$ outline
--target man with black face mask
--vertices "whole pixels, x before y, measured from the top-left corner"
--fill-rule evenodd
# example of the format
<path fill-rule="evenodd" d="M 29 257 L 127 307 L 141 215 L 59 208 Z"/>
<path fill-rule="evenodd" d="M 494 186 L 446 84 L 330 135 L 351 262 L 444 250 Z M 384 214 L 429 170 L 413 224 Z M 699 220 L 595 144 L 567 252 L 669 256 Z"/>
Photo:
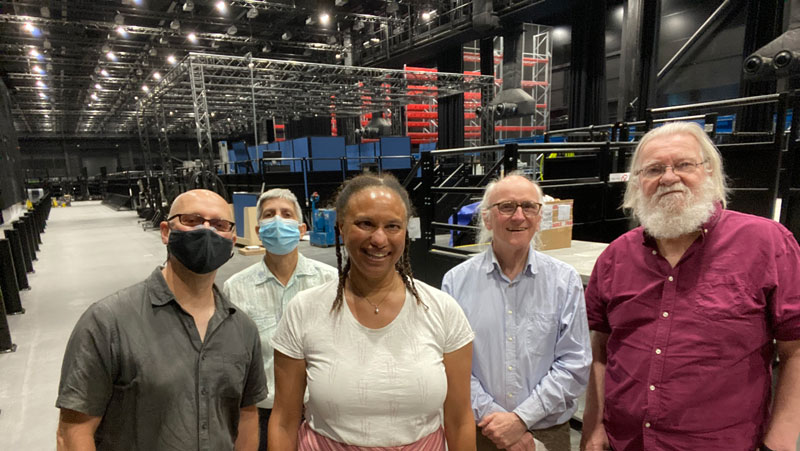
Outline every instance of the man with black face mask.
<path fill-rule="evenodd" d="M 160 224 L 161 238 L 168 251 L 167 264 L 156 269 L 145 281 L 120 291 L 90 306 L 78 322 L 69 340 L 65 354 L 56 406 L 61 409 L 57 438 L 59 451 L 86 450 L 218 450 L 254 451 L 258 444 L 258 416 L 255 404 L 267 397 L 259 338 L 255 324 L 224 297 L 214 285 L 215 271 L 231 257 L 235 238 L 233 217 L 225 200 L 209 190 L 193 190 L 178 196 L 174 201 L 167 220 Z"/>

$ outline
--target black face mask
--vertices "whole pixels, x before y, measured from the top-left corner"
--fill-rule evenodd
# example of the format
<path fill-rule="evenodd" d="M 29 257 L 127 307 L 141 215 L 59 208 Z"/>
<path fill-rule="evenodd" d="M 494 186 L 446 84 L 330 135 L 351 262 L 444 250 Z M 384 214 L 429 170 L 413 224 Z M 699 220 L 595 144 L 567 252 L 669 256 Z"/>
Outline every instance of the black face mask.
<path fill-rule="evenodd" d="M 211 229 L 207 228 L 200 228 L 188 231 L 171 230 L 168 241 L 168 253 L 173 256 L 189 270 L 198 274 L 206 274 L 216 270 L 229 260 L 233 255 L 232 249 L 233 241 L 221 236 Z"/>

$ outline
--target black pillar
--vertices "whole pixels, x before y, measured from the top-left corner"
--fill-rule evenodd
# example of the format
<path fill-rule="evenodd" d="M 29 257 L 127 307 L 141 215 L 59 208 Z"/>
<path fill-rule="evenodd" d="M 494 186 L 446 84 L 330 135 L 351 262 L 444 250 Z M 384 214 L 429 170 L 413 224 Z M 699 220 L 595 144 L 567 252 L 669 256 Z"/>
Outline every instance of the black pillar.
<path fill-rule="evenodd" d="M 650 107 L 655 98 L 655 93 L 657 70 L 657 49 L 660 20 L 660 9 L 661 0 L 624 0 L 625 17 L 623 26 L 620 74 L 620 100 L 618 106 L 617 117 L 622 120 L 644 119 L 646 110 Z"/>
<path fill-rule="evenodd" d="M 16 347 L 11 338 L 10 329 L 7 320 L 3 299 L 2 292 L 0 289 L 0 353 L 7 353 L 16 351 Z"/>
<path fill-rule="evenodd" d="M 464 147 L 464 94 L 458 94 L 439 98 L 438 107 L 438 141 L 437 148 L 443 149 Z M 437 68 L 439 72 L 463 73 L 463 53 L 461 45 L 455 45 L 446 49 L 439 54 L 437 60 Z"/>
<path fill-rule="evenodd" d="M 31 255 L 32 249 L 30 242 L 30 237 L 25 228 L 24 222 L 20 220 L 15 220 L 17 221 L 12 222 L 13 228 L 18 231 L 22 248 L 26 272 L 30 273 L 34 272 Z"/>
<path fill-rule="evenodd" d="M 569 128 L 603 124 L 608 123 L 605 67 L 606 63 L 605 48 L 606 0 L 593 0 L 585 3 L 584 10 L 581 14 L 577 14 L 572 25 L 570 79 Z"/>
<path fill-rule="evenodd" d="M 35 235 L 34 226 L 33 222 L 27 213 L 20 218 L 20 222 L 24 224 L 24 229 L 28 236 L 28 241 L 30 248 L 31 261 L 36 261 L 37 257 L 36 252 L 39 250 L 37 240 Z"/>
<path fill-rule="evenodd" d="M 3 294 L 3 301 L 6 314 L 21 314 L 26 312 L 21 305 L 15 271 L 9 241 L 5 239 L 0 239 L 0 288 Z"/>
<path fill-rule="evenodd" d="M 782 33 L 783 27 L 783 0 L 747 0 L 747 14 L 743 50 L 743 59 L 748 57 L 757 50 L 770 42 Z M 772 105 L 762 104 L 742 107 L 737 114 L 736 131 L 767 131 L 771 129 L 773 109 Z M 777 89 L 777 81 L 754 81 L 746 80 L 742 71 L 740 82 L 740 96 L 745 97 L 776 93 Z"/>
<path fill-rule="evenodd" d="M 20 290 L 26 289 L 30 289 L 27 278 L 25 263 L 19 231 L 15 229 L 6 229 L 4 232 L 5 237 L 9 242 L 11 248 L 15 271 L 16 273 L 18 286 Z"/>

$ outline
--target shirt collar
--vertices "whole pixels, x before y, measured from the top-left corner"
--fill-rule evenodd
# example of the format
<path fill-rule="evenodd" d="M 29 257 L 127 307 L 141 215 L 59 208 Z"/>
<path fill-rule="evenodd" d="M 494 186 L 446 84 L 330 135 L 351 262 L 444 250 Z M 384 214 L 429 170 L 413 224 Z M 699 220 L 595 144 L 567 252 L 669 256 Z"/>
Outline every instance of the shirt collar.
<path fill-rule="evenodd" d="M 493 249 L 490 245 L 485 253 L 485 257 L 482 266 L 487 274 L 497 271 L 498 273 L 502 273 L 499 263 Z M 538 273 L 538 267 L 536 257 L 536 253 L 534 250 L 533 246 L 529 246 L 527 261 L 523 273 L 529 276 L 534 275 Z"/>
<path fill-rule="evenodd" d="M 314 274 L 313 268 L 308 259 L 298 252 L 298 260 L 292 277 L 300 277 Z M 265 283 L 270 280 L 277 280 L 274 274 L 270 271 L 265 262 L 264 259 L 261 259 L 259 268 L 254 278 L 254 284 L 259 285 Z"/>
<path fill-rule="evenodd" d="M 175 300 L 175 297 L 167 284 L 162 272 L 164 266 L 157 266 L 146 280 L 146 287 L 150 294 L 150 301 L 153 306 L 163 306 Z M 214 283 L 212 287 L 217 308 L 221 307 L 231 314 L 235 312 L 236 308 L 225 298 Z"/>
<path fill-rule="evenodd" d="M 704 223 L 700 227 L 701 236 L 703 239 L 715 229 L 722 215 L 723 209 L 720 202 L 714 202 L 714 211 L 709 219 Z M 642 228 L 642 240 L 643 245 L 653 248 L 657 248 L 656 240 Z"/>

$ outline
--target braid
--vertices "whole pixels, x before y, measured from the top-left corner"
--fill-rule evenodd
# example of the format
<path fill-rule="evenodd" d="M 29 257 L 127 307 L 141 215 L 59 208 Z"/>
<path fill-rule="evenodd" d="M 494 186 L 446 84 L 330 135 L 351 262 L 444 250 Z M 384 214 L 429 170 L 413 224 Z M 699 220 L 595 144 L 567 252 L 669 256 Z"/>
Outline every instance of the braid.
<path fill-rule="evenodd" d="M 337 262 L 337 266 L 339 282 L 337 288 L 337 294 L 331 308 L 331 312 L 338 311 L 340 310 L 343 302 L 345 283 L 350 267 L 349 257 L 344 267 L 342 267 L 342 256 L 340 240 L 340 234 L 338 224 L 335 228 L 335 243 Z"/>
<path fill-rule="evenodd" d="M 410 242 L 407 232 L 406 234 L 404 250 L 400 260 L 399 259 L 396 265 L 396 269 L 401 277 L 405 286 L 413 295 L 419 305 L 425 305 L 418 292 L 414 283 L 413 275 L 410 264 L 409 250 Z"/>

